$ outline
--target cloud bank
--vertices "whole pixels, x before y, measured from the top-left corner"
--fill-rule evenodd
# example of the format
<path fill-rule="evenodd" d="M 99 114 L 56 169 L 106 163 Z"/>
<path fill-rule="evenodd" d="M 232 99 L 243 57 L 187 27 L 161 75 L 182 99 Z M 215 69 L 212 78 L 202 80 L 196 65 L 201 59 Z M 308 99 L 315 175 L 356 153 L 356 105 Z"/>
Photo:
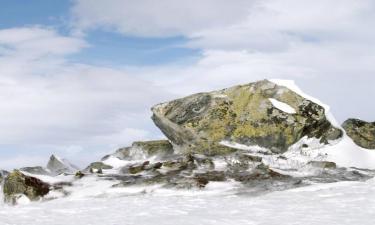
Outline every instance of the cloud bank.
<path fill-rule="evenodd" d="M 375 82 L 375 30 L 375 5 L 373 1 L 330 0 L 304 1 L 299 0 L 231 1 L 219 0 L 189 1 L 163 0 L 159 1 L 143 0 L 112 0 L 104 1 L 74 0 L 71 10 L 70 34 L 64 35 L 54 28 L 40 26 L 28 27 L 18 27 L 0 30 L 0 119 L 0 133 L 2 149 L 17 149 L 13 157 L 14 165 L 25 164 L 21 156 L 28 156 L 30 164 L 39 163 L 41 158 L 52 152 L 74 159 L 80 163 L 91 161 L 105 153 L 136 140 L 159 138 L 163 135 L 151 124 L 149 108 L 154 104 L 196 92 L 207 91 L 266 78 L 295 79 L 304 91 L 331 105 L 333 112 L 341 122 L 350 116 L 372 121 L 375 109 L 371 103 L 375 94 L 373 86 Z M 198 60 L 181 64 L 170 64 L 155 66 L 110 66 L 90 65 L 71 60 L 70 56 L 91 47 L 86 38 L 95 30 L 118 33 L 126 37 L 165 37 L 184 36 L 188 41 L 181 47 L 202 49 L 202 54 Z M 11 165 L 12 158 L 0 159 L 0 165 Z"/>

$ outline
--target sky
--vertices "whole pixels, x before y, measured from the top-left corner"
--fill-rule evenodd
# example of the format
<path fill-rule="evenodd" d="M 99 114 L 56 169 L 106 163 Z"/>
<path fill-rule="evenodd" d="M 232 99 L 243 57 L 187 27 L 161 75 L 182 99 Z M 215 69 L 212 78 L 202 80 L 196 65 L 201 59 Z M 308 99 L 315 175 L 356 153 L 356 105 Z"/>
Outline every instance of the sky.
<path fill-rule="evenodd" d="M 137 140 L 150 140 L 164 137 L 152 122 L 150 108 L 156 104 L 197 92 L 214 90 L 268 78 L 288 79 L 295 80 L 302 90 L 331 106 L 331 111 L 339 122 L 354 117 L 374 122 L 375 106 L 373 102 L 375 94 L 375 2 L 371 0 L 354 1 L 350 0 L 194 0 L 187 1 L 175 0 L 58 0 L 0 0 L 0 168 L 10 169 L 24 166 L 45 165 L 52 153 L 68 159 L 81 167 Z"/>

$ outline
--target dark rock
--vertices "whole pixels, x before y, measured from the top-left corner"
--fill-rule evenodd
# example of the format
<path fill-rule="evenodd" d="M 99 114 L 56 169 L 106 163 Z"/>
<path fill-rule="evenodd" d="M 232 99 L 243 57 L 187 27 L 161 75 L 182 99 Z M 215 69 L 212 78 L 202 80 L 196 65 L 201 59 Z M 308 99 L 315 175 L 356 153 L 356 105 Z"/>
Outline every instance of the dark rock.
<path fill-rule="evenodd" d="M 204 179 L 208 181 L 218 181 L 216 182 L 223 181 L 227 181 L 226 176 L 224 171 L 206 171 L 208 172 L 200 173 L 195 173 L 195 177 L 198 178 Z"/>
<path fill-rule="evenodd" d="M 291 176 L 281 174 L 271 169 L 267 166 L 262 163 L 253 169 L 243 171 L 229 172 L 228 175 L 229 176 L 237 181 L 245 183 L 250 182 L 255 182 L 259 180 L 264 180 L 273 179 L 271 180 L 289 179 L 290 177 Z"/>
<path fill-rule="evenodd" d="M 25 175 L 18 170 L 15 170 L 6 177 L 4 181 L 4 190 L 3 188 L 5 202 L 13 204 L 16 204 L 16 200 L 18 195 L 22 194 L 29 198 L 31 201 L 35 201 L 48 194 L 50 190 L 50 185 L 44 182 L 37 178 Z"/>
<path fill-rule="evenodd" d="M 359 146 L 363 148 L 370 149 L 375 149 L 375 122 L 367 122 L 357 119 L 349 119 L 344 122 L 342 126 L 346 132 L 349 137 Z"/>
<path fill-rule="evenodd" d="M 153 121 L 170 140 L 176 145 L 188 152 L 210 155 L 226 154 L 233 149 L 221 147 L 220 142 L 225 140 L 247 145 L 256 145 L 270 149 L 273 153 L 283 153 L 292 145 L 305 136 L 317 138 L 324 144 L 342 137 L 342 131 L 332 126 L 325 115 L 325 110 L 322 106 L 302 97 L 288 88 L 278 85 L 267 80 L 257 82 L 208 93 L 200 93 L 166 103 L 159 104 L 153 107 Z M 296 113 L 287 113 L 274 106 L 270 99 L 274 99 L 288 105 L 294 109 Z"/>
<path fill-rule="evenodd" d="M 82 171 L 78 171 L 75 173 L 75 177 L 79 179 L 83 178 L 85 175 Z"/>

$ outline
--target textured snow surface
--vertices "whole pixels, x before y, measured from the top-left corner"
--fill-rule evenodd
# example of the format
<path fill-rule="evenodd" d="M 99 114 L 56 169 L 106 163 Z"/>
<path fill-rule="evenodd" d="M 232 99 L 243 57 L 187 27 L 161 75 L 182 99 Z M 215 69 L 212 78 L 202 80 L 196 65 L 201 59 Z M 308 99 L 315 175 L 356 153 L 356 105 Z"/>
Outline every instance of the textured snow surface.
<path fill-rule="evenodd" d="M 269 98 L 269 99 L 273 105 L 275 107 L 280 110 L 285 112 L 289 114 L 295 114 L 296 112 L 296 110 L 294 108 L 287 104 L 283 102 L 281 102 L 275 99 L 271 98 Z"/>
<path fill-rule="evenodd" d="M 375 180 L 370 180 L 366 182 L 344 182 L 311 186 L 254 197 L 239 194 L 235 194 L 221 190 L 217 192 L 213 191 L 175 191 L 156 193 L 151 192 L 144 194 L 140 192 L 128 193 L 119 193 L 115 195 L 99 195 L 95 197 L 77 198 L 67 198 L 41 203 L 32 203 L 15 207 L 5 206 L 0 206 L 0 225 L 104 225 L 129 225 L 133 224 L 152 225 L 159 224 L 164 225 L 212 225 L 230 224 L 237 225 L 278 225 L 282 224 L 295 225 L 320 225 L 324 224 L 337 225 L 351 225 L 355 224 L 368 225 L 373 225 L 375 221 Z"/>

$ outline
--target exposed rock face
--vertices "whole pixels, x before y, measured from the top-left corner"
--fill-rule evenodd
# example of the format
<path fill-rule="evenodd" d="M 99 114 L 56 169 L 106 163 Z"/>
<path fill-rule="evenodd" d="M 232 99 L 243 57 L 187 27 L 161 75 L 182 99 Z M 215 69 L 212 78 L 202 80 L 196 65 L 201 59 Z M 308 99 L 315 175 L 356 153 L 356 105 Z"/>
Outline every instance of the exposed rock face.
<path fill-rule="evenodd" d="M 9 173 L 9 172 L 4 170 L 0 170 L 0 184 L 1 184 L 3 180 Z"/>
<path fill-rule="evenodd" d="M 51 175 L 50 172 L 49 172 L 44 168 L 40 166 L 35 166 L 37 167 L 24 167 L 19 170 L 33 174 L 47 175 Z"/>
<path fill-rule="evenodd" d="M 121 159 L 137 159 L 148 158 L 154 156 L 161 158 L 173 154 L 174 150 L 172 144 L 167 140 L 156 140 L 152 141 L 142 141 L 134 142 L 131 147 L 122 148 L 118 150 L 117 151 L 114 155 L 115 156 Z"/>
<path fill-rule="evenodd" d="M 228 149 L 223 149 L 219 143 L 225 140 L 247 145 L 256 145 L 267 148 L 276 153 L 283 153 L 292 145 L 305 136 L 318 138 L 323 143 L 342 137 L 342 131 L 331 124 L 325 116 L 325 110 L 322 106 L 302 97 L 288 88 L 276 84 L 267 80 L 257 82 L 212 92 L 196 94 L 166 103 L 159 104 L 153 107 L 153 121 L 174 144 L 192 152 L 212 155 L 226 153 Z M 274 105 L 272 101 L 276 101 L 288 106 L 291 110 L 287 110 Z"/>
<path fill-rule="evenodd" d="M 18 170 L 15 170 L 6 177 L 4 181 L 4 198 L 5 202 L 15 204 L 17 199 L 20 195 L 24 195 L 32 201 L 38 200 L 45 195 L 49 193 L 50 189 L 50 185 L 34 177 L 28 176 L 25 175 Z"/>
<path fill-rule="evenodd" d="M 375 149 L 375 122 L 367 122 L 357 119 L 349 119 L 344 122 L 342 126 L 346 132 L 349 137 L 358 145 L 361 147 L 368 149 Z"/>
<path fill-rule="evenodd" d="M 102 173 L 103 170 L 112 169 L 113 167 L 109 165 L 107 165 L 102 162 L 94 162 L 90 164 L 84 171 L 85 172 L 98 173 Z"/>
<path fill-rule="evenodd" d="M 78 171 L 78 168 L 66 160 L 62 159 L 59 158 L 54 155 L 52 155 L 47 165 L 47 169 L 49 169 L 54 175 L 58 175 L 64 173 L 74 174 L 74 173 Z"/>

